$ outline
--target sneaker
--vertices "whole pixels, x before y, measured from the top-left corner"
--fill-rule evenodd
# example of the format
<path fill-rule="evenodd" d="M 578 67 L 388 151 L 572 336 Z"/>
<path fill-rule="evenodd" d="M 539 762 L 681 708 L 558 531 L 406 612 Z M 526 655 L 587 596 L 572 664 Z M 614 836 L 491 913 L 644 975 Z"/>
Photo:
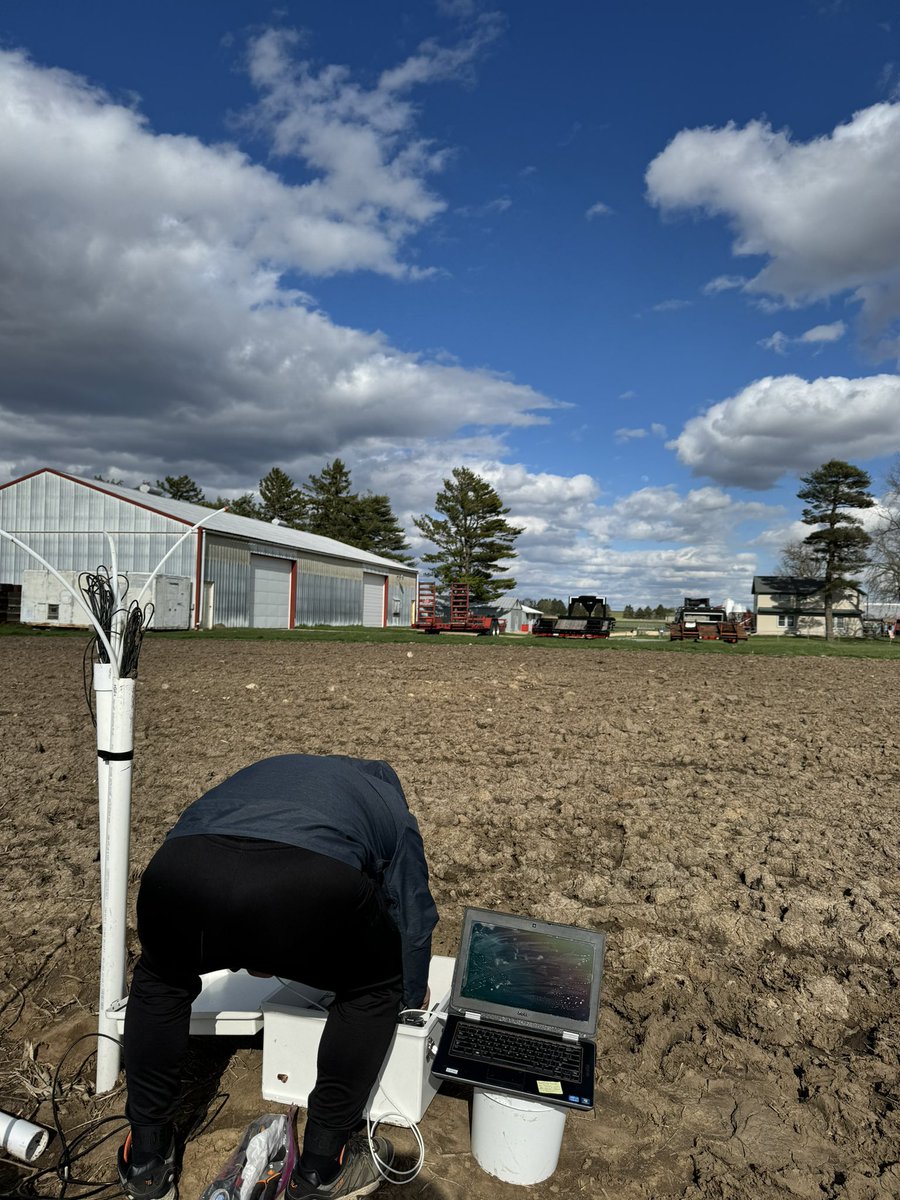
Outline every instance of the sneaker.
<path fill-rule="evenodd" d="M 165 1156 L 155 1155 L 143 1163 L 133 1163 L 132 1158 L 132 1136 L 130 1131 L 118 1152 L 117 1167 L 120 1183 L 126 1195 L 132 1200 L 175 1200 L 176 1196 L 174 1150 L 174 1141 Z"/>
<path fill-rule="evenodd" d="M 323 1184 L 316 1172 L 303 1170 L 299 1165 L 294 1169 L 286 1191 L 287 1200 L 350 1200 L 368 1195 L 375 1191 L 383 1180 L 373 1160 L 365 1132 L 351 1135 L 342 1153 L 341 1168 L 336 1178 L 328 1184 Z M 394 1146 L 385 1138 L 376 1135 L 372 1140 L 375 1153 L 385 1166 L 390 1166 L 394 1158 Z"/>

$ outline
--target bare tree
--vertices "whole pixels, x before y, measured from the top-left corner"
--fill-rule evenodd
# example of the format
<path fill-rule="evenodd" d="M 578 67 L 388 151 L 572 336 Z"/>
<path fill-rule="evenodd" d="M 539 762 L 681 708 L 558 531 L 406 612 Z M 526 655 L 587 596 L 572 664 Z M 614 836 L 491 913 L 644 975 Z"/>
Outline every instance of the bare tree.
<path fill-rule="evenodd" d="M 779 570 L 782 575 L 803 578 L 816 578 L 820 570 L 819 559 L 810 547 L 803 541 L 788 542 L 782 547 L 779 563 Z"/>
<path fill-rule="evenodd" d="M 867 576 L 867 584 L 873 597 L 886 602 L 900 601 L 900 458 L 885 475 L 885 492 L 880 507 L 879 519 L 871 534 L 870 561 Z"/>

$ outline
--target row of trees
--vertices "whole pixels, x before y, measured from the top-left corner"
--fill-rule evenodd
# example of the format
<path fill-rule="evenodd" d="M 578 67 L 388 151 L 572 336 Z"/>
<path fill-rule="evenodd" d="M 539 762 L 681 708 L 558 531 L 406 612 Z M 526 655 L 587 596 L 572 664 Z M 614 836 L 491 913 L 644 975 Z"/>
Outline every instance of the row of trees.
<path fill-rule="evenodd" d="M 226 507 L 233 513 L 328 537 L 395 561 L 411 564 L 414 560 L 404 534 L 386 495 L 352 492 L 350 472 L 338 457 L 299 487 L 280 467 L 275 467 L 259 481 L 259 499 L 252 493 L 209 501 L 194 480 L 185 475 L 157 480 L 157 487 L 171 498 L 214 508 Z M 516 557 L 515 540 L 524 530 L 505 520 L 509 511 L 494 488 L 469 468 L 455 467 L 434 500 L 437 517 L 426 514 L 414 518 L 415 526 L 437 549 L 422 556 L 422 561 L 433 568 L 436 579 L 445 586 L 455 582 L 468 583 L 472 600 L 487 604 L 515 586 L 515 579 L 506 575 L 508 562 Z"/>

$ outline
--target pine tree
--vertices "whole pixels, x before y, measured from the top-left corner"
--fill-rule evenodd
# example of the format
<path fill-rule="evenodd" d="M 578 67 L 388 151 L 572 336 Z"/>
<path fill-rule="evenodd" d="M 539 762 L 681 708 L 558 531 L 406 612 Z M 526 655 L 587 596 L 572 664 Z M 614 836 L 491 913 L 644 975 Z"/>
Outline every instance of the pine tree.
<path fill-rule="evenodd" d="M 185 474 L 176 477 L 166 476 L 163 481 L 157 480 L 155 485 L 166 495 L 176 500 L 202 505 L 208 505 L 206 499 L 202 491 L 192 478 Z"/>
<path fill-rule="evenodd" d="M 261 519 L 261 513 L 253 493 L 247 492 L 235 498 L 230 498 L 218 496 L 212 507 L 219 509 L 227 507 L 231 514 L 256 519 Z"/>
<path fill-rule="evenodd" d="M 340 458 L 336 458 L 325 466 L 319 475 L 311 475 L 303 490 L 307 509 L 307 528 L 310 532 L 350 544 L 357 544 L 352 540 L 357 526 L 356 516 L 358 497 L 350 492 L 350 472 Z"/>
<path fill-rule="evenodd" d="M 800 480 L 804 486 L 797 492 L 798 498 L 806 502 L 801 518 L 804 524 L 822 526 L 804 538 L 804 544 L 811 548 L 824 573 L 823 587 L 825 614 L 825 634 L 827 641 L 833 638 L 833 607 L 835 597 L 848 588 L 860 586 L 851 576 L 866 566 L 871 537 L 862 527 L 861 521 L 846 510 L 870 508 L 876 503 L 867 490 L 871 484 L 870 476 L 860 468 L 840 460 L 830 460 Z"/>
<path fill-rule="evenodd" d="M 435 510 L 445 516 L 443 520 L 426 515 L 414 519 L 414 523 L 424 536 L 437 547 L 436 552 L 423 555 L 422 562 L 435 565 L 436 578 L 446 586 L 454 582 L 468 584 L 472 601 L 489 603 L 515 586 L 515 579 L 498 578 L 498 574 L 509 569 L 499 565 L 502 560 L 515 558 L 514 541 L 524 530 L 505 521 L 508 511 L 497 492 L 488 482 L 466 467 L 453 468 L 452 478 L 443 480 L 443 490 L 436 495 Z"/>
<path fill-rule="evenodd" d="M 306 529 L 307 507 L 305 498 L 301 490 L 295 486 L 294 481 L 280 467 L 273 467 L 271 471 L 260 480 L 259 490 L 261 501 L 258 514 L 260 519 L 271 522 L 275 520 L 294 529 Z"/>
<path fill-rule="evenodd" d="M 354 537 L 351 543 L 361 549 L 411 566 L 414 562 L 404 531 L 393 512 L 387 495 L 370 493 L 363 496 L 354 497 Z"/>

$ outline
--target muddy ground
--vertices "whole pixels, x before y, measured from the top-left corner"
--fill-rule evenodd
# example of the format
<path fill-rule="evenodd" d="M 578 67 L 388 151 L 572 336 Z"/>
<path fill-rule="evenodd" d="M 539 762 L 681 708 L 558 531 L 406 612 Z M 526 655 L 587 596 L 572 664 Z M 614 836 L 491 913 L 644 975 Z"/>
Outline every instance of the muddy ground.
<path fill-rule="evenodd" d="M 609 936 L 599 1035 L 597 1108 L 568 1118 L 558 1171 L 528 1191 L 485 1175 L 470 1156 L 466 1091 L 438 1095 L 421 1123 L 428 1153 L 425 1168 L 403 1194 L 411 1200 L 547 1197 L 871 1200 L 900 1196 L 898 881 L 898 664 L 880 661 L 631 652 L 606 646 L 491 643 L 306 644 L 148 641 L 137 688 L 132 882 L 184 804 L 231 772 L 267 754 L 302 751 L 386 758 L 396 767 L 423 831 L 440 916 L 435 952 L 454 954 L 463 906 L 473 904 L 604 929 Z M 73 1039 L 94 1029 L 99 948 L 95 757 L 82 686 L 82 643 L 77 639 L 6 638 L 1 642 L 3 758 L 0 768 L 0 1107 L 49 1124 L 51 1074 Z M 197 1112 L 215 1089 L 229 1099 L 185 1150 L 182 1199 L 198 1197 L 250 1119 L 275 1107 L 259 1093 L 261 1050 L 250 1045 L 221 1060 L 199 1045 L 185 1113 Z M 63 1064 L 61 1116 L 67 1131 L 123 1111 L 123 1092 L 92 1099 L 88 1041 L 80 1043 Z M 0 1194 L 59 1195 L 53 1174 L 28 1182 L 28 1172 L 0 1159 Z M 109 1180 L 117 1121 L 100 1129 L 115 1135 L 73 1172 Z M 58 1141 L 39 1164 L 54 1165 Z"/>

